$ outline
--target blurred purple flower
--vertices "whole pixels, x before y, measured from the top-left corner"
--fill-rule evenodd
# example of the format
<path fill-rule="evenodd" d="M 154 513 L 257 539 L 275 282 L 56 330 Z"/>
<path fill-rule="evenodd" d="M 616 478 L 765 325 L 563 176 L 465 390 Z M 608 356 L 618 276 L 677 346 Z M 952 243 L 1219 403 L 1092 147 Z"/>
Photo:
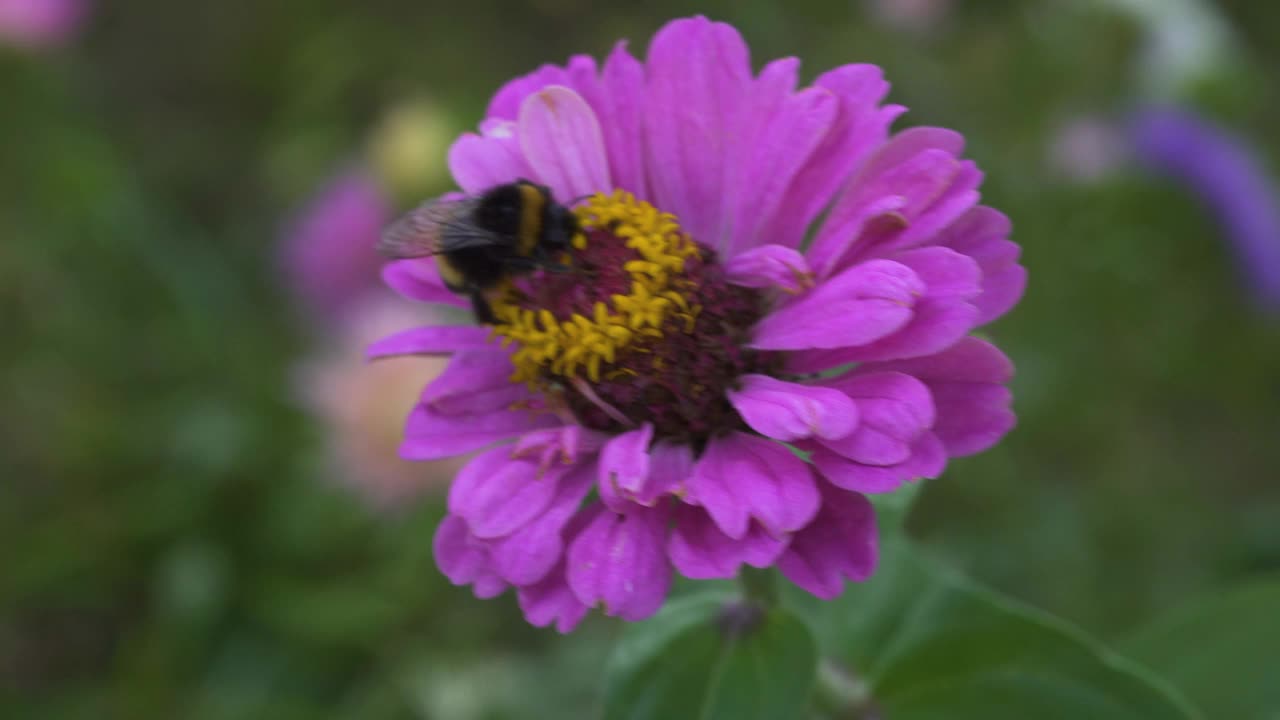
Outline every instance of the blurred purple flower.
<path fill-rule="evenodd" d="M 363 169 L 345 171 L 332 178 L 305 206 L 295 217 L 283 240 L 282 262 L 294 292 L 308 309 L 325 319 L 332 320 L 345 313 L 349 305 L 378 285 L 381 262 L 374 248 L 383 226 L 389 221 L 390 212 L 389 203 L 375 179 Z"/>
<path fill-rule="evenodd" d="M 1198 197 L 1216 217 L 1228 239 L 1233 243 L 1242 272 L 1248 278 L 1261 304 L 1272 310 L 1280 310 L 1280 197 L 1272 180 L 1247 143 L 1227 130 L 1188 110 L 1176 108 L 1150 108 L 1136 113 L 1129 128 L 1139 159 L 1149 167 L 1172 178 Z"/>
<path fill-rule="evenodd" d="M 0 43 L 31 50 L 49 49 L 63 45 L 73 37 L 88 16 L 89 4 L 86 0 L 0 0 Z"/>

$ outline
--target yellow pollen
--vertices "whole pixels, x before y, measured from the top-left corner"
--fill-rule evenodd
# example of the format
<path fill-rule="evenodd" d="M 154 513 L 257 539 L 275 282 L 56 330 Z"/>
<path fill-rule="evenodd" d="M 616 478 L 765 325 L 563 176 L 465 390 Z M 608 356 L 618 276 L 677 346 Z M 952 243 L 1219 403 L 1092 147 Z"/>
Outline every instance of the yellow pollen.
<path fill-rule="evenodd" d="M 548 309 L 533 311 L 516 305 L 510 292 L 491 303 L 498 321 L 492 329 L 505 348 L 514 345 L 513 363 L 516 370 L 511 380 L 536 386 L 540 378 L 548 373 L 572 379 L 583 375 L 592 382 L 599 382 L 602 375 L 611 378 L 635 371 L 610 369 L 621 350 L 640 338 L 661 337 L 667 318 L 676 318 L 684 332 L 692 332 L 699 307 L 690 303 L 682 291 L 694 283 L 684 276 L 686 259 L 699 254 L 697 243 L 682 232 L 676 218 L 620 189 L 609 194 L 597 193 L 573 210 L 584 232 L 574 237 L 571 245 L 580 252 L 588 246 L 587 231 L 600 230 L 621 239 L 636 256 L 622 265 L 632 283 L 628 295 L 614 294 L 608 302 L 596 302 L 588 315 L 576 314 L 569 318 L 558 318 Z"/>

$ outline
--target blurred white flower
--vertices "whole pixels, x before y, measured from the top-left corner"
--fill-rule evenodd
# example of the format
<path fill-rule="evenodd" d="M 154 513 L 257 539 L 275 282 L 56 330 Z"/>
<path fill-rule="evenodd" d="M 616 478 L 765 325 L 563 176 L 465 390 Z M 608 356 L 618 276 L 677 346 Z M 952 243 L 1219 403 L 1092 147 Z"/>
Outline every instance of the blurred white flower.
<path fill-rule="evenodd" d="M 901 31 L 921 33 L 932 31 L 945 19 L 954 4 L 954 0 L 864 0 L 871 15 L 885 25 Z"/>
<path fill-rule="evenodd" d="M 375 339 L 405 329 L 446 319 L 430 310 L 380 291 L 353 306 L 345 315 L 336 346 L 319 352 L 302 364 L 297 380 L 302 401 L 324 425 L 335 477 L 379 509 L 392 509 L 423 493 L 443 492 L 463 460 L 453 460 L 424 463 L 403 461 L 398 454 L 402 426 L 422 389 L 443 370 L 448 361 L 443 358 L 412 356 L 366 361 L 363 349 Z"/>

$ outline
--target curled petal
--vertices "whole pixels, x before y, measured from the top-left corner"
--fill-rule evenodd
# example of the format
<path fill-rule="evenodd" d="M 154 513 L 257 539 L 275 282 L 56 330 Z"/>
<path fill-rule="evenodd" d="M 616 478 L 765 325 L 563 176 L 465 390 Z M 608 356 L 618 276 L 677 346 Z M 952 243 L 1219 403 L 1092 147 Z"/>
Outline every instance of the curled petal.
<path fill-rule="evenodd" d="M 824 486 L 821 510 L 812 522 L 793 536 L 790 545 L 778 560 L 778 568 L 792 582 L 819 598 L 833 599 L 842 593 L 845 580 L 863 581 L 874 572 L 878 554 L 878 545 L 874 511 L 870 502 L 862 495 Z"/>
<path fill-rule="evenodd" d="M 646 423 L 639 429 L 621 434 L 608 441 L 601 453 L 599 469 L 599 480 L 601 487 L 608 486 L 619 490 L 633 493 L 646 483 L 650 470 L 650 461 L 649 448 L 653 438 L 654 428 L 650 423 Z"/>
<path fill-rule="evenodd" d="M 675 568 L 686 577 L 697 579 L 730 578 L 736 575 L 743 563 L 756 567 L 770 567 L 787 545 L 788 537 L 774 537 L 754 522 L 742 538 L 734 539 L 723 533 L 704 509 L 682 504 L 675 510 L 675 521 L 668 544 L 668 553 Z"/>
<path fill-rule="evenodd" d="M 940 234 L 938 244 L 960 252 L 974 259 L 980 266 L 983 278 L 982 293 L 974 302 L 979 310 L 978 324 L 985 324 L 1003 315 L 1021 298 L 1026 284 L 1026 269 L 1019 263 L 1020 247 L 1008 239 L 1011 228 L 1008 218 L 998 211 L 988 207 L 976 207 Z"/>
<path fill-rule="evenodd" d="M 512 458 L 530 459 L 536 457 L 540 468 L 545 468 L 556 461 L 565 464 L 576 464 L 582 455 L 596 453 L 608 438 L 604 435 L 584 428 L 578 425 L 569 425 L 564 427 L 533 431 L 522 435 L 516 443 L 512 451 Z"/>
<path fill-rule="evenodd" d="M 535 626 L 541 627 L 554 623 L 557 631 L 563 634 L 572 631 L 590 610 L 590 606 L 579 600 L 569 585 L 567 575 L 567 560 L 563 552 L 560 559 L 551 570 L 537 582 L 516 588 L 518 602 L 528 621 Z M 594 515 L 594 509 L 571 516 L 561 534 L 562 544 L 567 547 L 578 537 Z"/>
<path fill-rule="evenodd" d="M 778 288 L 791 293 L 799 293 L 813 286 L 813 275 L 804 256 L 794 249 L 778 245 L 763 245 L 737 254 L 725 264 L 725 270 L 728 281 L 737 285 L 754 288 Z"/>
<path fill-rule="evenodd" d="M 1017 419 L 1010 408 L 1012 395 L 1008 388 L 1000 385 L 964 383 L 938 383 L 930 386 L 938 408 L 939 420 L 934 430 L 951 456 L 971 455 L 989 449 L 1014 427 Z"/>
<path fill-rule="evenodd" d="M 694 463 L 693 452 L 689 445 L 682 443 L 670 443 L 659 441 L 649 449 L 649 473 L 643 484 L 633 489 L 625 489 L 621 491 L 620 498 L 649 507 L 656 505 L 665 495 L 683 495 L 685 486 L 692 474 Z M 605 491 L 602 487 L 600 495 L 605 496 Z"/>
<path fill-rule="evenodd" d="M 954 156 L 941 149 L 925 149 L 900 163 L 886 166 L 877 174 L 863 171 L 850 185 L 844 196 L 839 199 L 816 237 L 807 256 L 820 278 L 836 273 L 848 265 L 846 258 L 856 256 L 858 248 L 880 232 L 900 232 L 951 185 L 962 167 Z M 895 222 L 875 224 L 870 221 L 883 215 Z M 887 152 L 902 135 L 898 135 L 881 153 Z"/>
<path fill-rule="evenodd" d="M 933 479 L 941 474 L 946 465 L 947 453 L 937 435 L 932 432 L 924 432 L 909 447 L 904 460 L 895 464 L 885 465 L 864 464 L 848 458 L 825 447 L 815 447 L 810 458 L 819 474 L 832 484 L 843 489 L 866 493 L 881 493 L 894 491 L 904 483 L 921 479 Z"/>
<path fill-rule="evenodd" d="M 857 362 L 866 362 L 919 357 L 942 351 L 958 342 L 977 325 L 979 314 L 978 308 L 969 302 L 946 299 L 925 298 L 916 305 L 908 322 L 895 332 L 862 346 L 797 353 L 787 360 L 787 368 L 794 372 L 818 372 Z"/>
<path fill-rule="evenodd" d="M 964 300 L 975 297 L 982 292 L 982 271 L 975 260 L 952 249 L 934 246 L 906 251 L 894 255 L 894 260 L 912 269 L 925 285 L 925 298 L 952 298 Z"/>
<path fill-rule="evenodd" d="M 433 542 L 433 549 L 437 564 L 446 577 L 455 585 L 472 585 L 476 596 L 483 599 L 500 595 L 507 585 L 492 568 L 485 547 L 470 534 L 465 521 L 450 514 L 443 520 L 437 529 Z"/>
<path fill-rule="evenodd" d="M 562 532 L 567 522 L 578 509 L 594 482 L 594 468 L 588 463 L 575 468 L 559 481 L 555 494 L 544 512 L 511 534 L 493 541 L 489 549 L 494 570 L 502 579 L 516 586 L 529 585 L 541 580 L 553 567 L 563 554 Z"/>
<path fill-rule="evenodd" d="M 567 583 L 565 562 L 561 561 L 538 582 L 517 588 L 517 596 L 520 607 L 529 623 L 537 627 L 544 627 L 554 623 L 557 632 L 564 634 L 572 631 L 588 613 L 590 607 L 580 601 Z"/>
<path fill-rule="evenodd" d="M 858 421 L 858 411 L 853 401 L 844 393 L 829 387 L 803 385 L 783 381 L 763 375 L 748 375 L 740 378 L 741 387 L 728 393 L 729 401 L 751 428 L 763 435 L 777 440 L 788 441 L 809 437 L 840 438 L 852 432 Z"/>
<path fill-rule="evenodd" d="M 671 581 L 671 571 L 665 553 L 665 515 L 657 509 L 637 508 L 621 515 L 605 509 L 598 510 L 570 546 L 568 553 L 568 584 L 579 601 L 590 606 L 601 604 L 606 614 L 632 621 L 644 619 L 656 612 L 664 600 Z"/>
<path fill-rule="evenodd" d="M 516 531 L 544 512 L 556 496 L 562 478 L 570 469 L 556 466 L 542 473 L 535 463 L 510 459 L 510 449 L 504 446 L 492 449 L 475 457 L 460 471 L 450 489 L 448 501 L 449 512 L 465 520 L 472 534 L 483 539 L 503 537 Z"/>
<path fill-rule="evenodd" d="M 763 438 L 736 432 L 711 440 L 696 466 L 688 488 L 690 501 L 704 508 L 724 533 L 733 539 L 742 539 L 748 531 L 750 520 L 754 518 L 772 535 L 779 536 L 804 526 L 817 511 L 818 495 L 816 486 L 808 465 L 783 445 Z"/>
<path fill-rule="evenodd" d="M 775 310 L 757 325 L 751 345 L 756 348 L 774 350 L 795 350 L 841 348 L 866 344 L 889 335 L 908 323 L 913 317 L 912 307 L 926 288 L 917 275 L 905 265 L 887 260 L 876 260 L 854 267 L 829 280 L 795 302 Z"/>
<path fill-rule="evenodd" d="M 926 357 L 882 363 L 872 363 L 860 368 L 861 372 L 897 371 L 910 374 L 920 379 L 928 386 L 937 410 L 937 419 L 934 429 L 949 454 L 954 456 L 972 454 L 989 448 L 1015 425 L 1016 419 L 1010 407 L 1011 395 L 1004 385 L 1013 375 L 1013 365 L 999 349 L 987 342 L 976 338 L 966 338 L 943 352 Z"/>
<path fill-rule="evenodd" d="M 836 439 L 822 439 L 820 444 L 845 457 L 867 465 L 896 465 L 910 457 L 912 444 L 919 436 L 932 427 L 935 419 L 935 410 L 932 397 L 924 383 L 909 375 L 893 372 L 879 372 L 843 378 L 832 383 L 857 403 L 860 420 L 856 430 L 849 435 Z"/>

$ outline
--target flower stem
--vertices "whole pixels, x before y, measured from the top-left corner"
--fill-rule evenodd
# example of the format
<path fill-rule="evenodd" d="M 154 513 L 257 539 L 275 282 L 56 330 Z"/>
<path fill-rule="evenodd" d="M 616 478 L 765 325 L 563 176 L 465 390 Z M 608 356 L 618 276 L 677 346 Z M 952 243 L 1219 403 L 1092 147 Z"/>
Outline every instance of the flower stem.
<path fill-rule="evenodd" d="M 743 567 L 737 577 L 744 599 L 758 606 L 762 609 L 767 609 L 777 604 L 778 594 L 776 579 L 774 573 L 769 569 L 759 569 L 751 567 Z"/>

